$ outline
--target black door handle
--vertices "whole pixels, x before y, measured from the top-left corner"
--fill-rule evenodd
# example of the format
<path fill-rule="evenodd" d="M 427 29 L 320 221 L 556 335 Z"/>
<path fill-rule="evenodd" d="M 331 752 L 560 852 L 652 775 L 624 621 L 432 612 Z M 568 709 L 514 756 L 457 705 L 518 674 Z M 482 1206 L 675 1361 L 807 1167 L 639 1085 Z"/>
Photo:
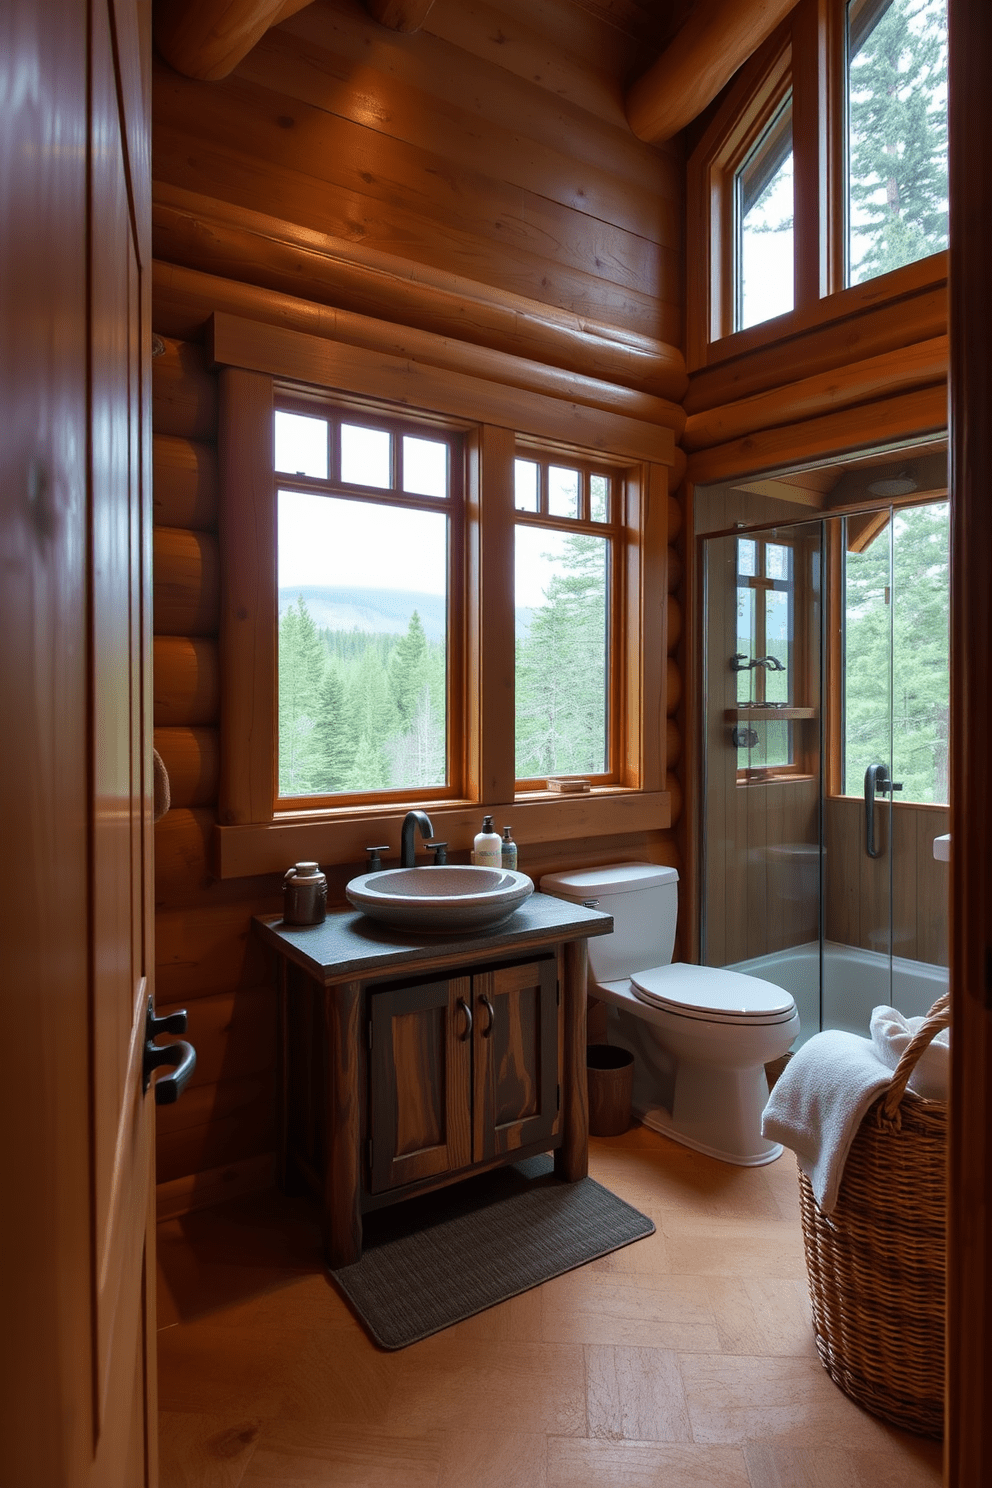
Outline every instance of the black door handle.
<path fill-rule="evenodd" d="M 173 1104 L 185 1088 L 195 1068 L 196 1052 L 192 1045 L 185 1041 L 162 1046 L 156 1045 L 153 1040 L 161 1033 L 179 1034 L 185 1032 L 187 1027 L 187 1014 L 185 1010 L 161 1018 L 155 1017 L 153 1001 L 149 998 L 146 1015 L 145 1036 L 142 1071 L 143 1093 L 147 1092 L 153 1071 L 161 1066 L 175 1066 L 175 1073 L 162 1078 L 155 1083 L 155 1104 Z"/>

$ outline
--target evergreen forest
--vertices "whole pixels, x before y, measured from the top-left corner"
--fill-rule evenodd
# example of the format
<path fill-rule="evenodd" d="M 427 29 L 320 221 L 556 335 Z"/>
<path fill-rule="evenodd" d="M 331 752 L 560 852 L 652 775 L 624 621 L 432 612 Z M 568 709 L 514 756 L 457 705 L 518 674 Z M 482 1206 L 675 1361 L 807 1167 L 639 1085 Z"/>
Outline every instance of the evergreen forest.
<path fill-rule="evenodd" d="M 445 649 L 443 641 L 430 641 L 415 609 L 404 633 L 319 629 L 302 595 L 284 611 L 279 626 L 279 794 L 283 797 L 382 790 L 395 786 L 432 786 L 445 782 Z"/>
<path fill-rule="evenodd" d="M 888 525 L 862 553 L 846 554 L 845 709 L 845 794 L 860 794 L 867 765 L 890 762 L 890 680 L 891 676 L 891 778 L 903 784 L 897 800 L 930 803 L 948 802 L 949 639 L 949 506 L 944 502 L 897 512 L 892 534 Z"/>

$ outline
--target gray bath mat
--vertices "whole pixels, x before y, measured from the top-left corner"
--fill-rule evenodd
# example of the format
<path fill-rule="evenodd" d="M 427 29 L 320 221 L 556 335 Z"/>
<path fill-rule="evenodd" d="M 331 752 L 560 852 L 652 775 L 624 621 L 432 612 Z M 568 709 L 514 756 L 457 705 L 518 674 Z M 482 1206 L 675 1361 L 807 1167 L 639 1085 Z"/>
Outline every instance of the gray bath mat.
<path fill-rule="evenodd" d="M 552 1159 L 541 1155 L 366 1216 L 364 1253 L 358 1262 L 330 1273 L 375 1342 L 386 1350 L 400 1349 L 531 1288 L 654 1232 L 651 1220 L 588 1177 L 572 1185 L 554 1178 Z"/>

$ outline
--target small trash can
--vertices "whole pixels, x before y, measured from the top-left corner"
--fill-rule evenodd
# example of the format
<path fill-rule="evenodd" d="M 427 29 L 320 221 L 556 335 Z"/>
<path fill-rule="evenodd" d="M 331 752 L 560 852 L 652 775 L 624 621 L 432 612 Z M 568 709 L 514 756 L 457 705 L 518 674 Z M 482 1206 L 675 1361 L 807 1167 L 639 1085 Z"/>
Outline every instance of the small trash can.
<path fill-rule="evenodd" d="M 590 1134 L 596 1136 L 612 1136 L 625 1133 L 631 1124 L 634 1057 L 627 1049 L 605 1044 L 592 1044 L 587 1047 L 587 1064 Z"/>

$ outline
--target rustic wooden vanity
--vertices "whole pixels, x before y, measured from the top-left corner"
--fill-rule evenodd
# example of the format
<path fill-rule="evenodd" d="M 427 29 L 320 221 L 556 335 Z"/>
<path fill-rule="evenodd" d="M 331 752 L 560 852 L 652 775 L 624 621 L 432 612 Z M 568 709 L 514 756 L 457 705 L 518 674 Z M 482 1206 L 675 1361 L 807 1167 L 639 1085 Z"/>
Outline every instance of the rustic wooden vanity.
<path fill-rule="evenodd" d="M 322 1204 L 326 1264 L 334 1269 L 359 1259 L 364 1213 L 519 1158 L 553 1150 L 556 1174 L 575 1182 L 587 1173 L 588 1119 L 586 1068 L 586 937 L 611 932 L 612 918 L 535 892 L 503 927 L 462 937 L 416 936 L 386 928 L 353 911 L 330 914 L 320 926 L 289 927 L 279 917 L 255 919 L 259 934 L 277 954 L 280 1012 L 280 1183 L 287 1189 L 309 1188 Z"/>

